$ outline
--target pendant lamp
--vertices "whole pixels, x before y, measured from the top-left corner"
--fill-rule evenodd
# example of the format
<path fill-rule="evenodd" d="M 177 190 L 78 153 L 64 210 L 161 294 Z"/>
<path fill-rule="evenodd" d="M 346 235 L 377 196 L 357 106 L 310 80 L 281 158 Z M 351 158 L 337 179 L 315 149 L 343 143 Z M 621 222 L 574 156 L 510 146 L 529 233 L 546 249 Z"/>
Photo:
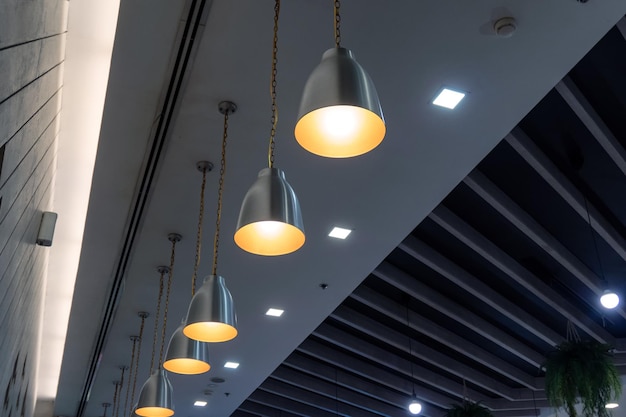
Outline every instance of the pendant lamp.
<path fill-rule="evenodd" d="M 201 374 L 210 371 L 209 352 L 208 343 L 190 338 L 184 334 L 184 329 L 186 325 L 185 319 L 170 338 L 165 359 L 163 366 L 167 370 L 174 373 L 188 375 Z M 207 161 L 201 161 L 196 164 L 196 168 L 202 173 L 202 180 L 200 194 L 200 204 L 196 240 L 195 260 L 192 278 L 192 299 L 195 294 L 195 283 L 199 266 L 201 254 L 201 247 L 203 223 L 206 180 L 206 174 L 213 169 L 213 164 Z M 230 113 L 233 108 L 229 108 Z M 224 106 L 221 102 L 220 106 Z"/>
<path fill-rule="evenodd" d="M 150 376 L 142 387 L 141 391 L 135 412 L 138 416 L 147 417 L 168 417 L 174 414 L 173 395 L 173 390 L 166 371 L 162 368 L 165 337 L 166 333 L 170 292 L 174 268 L 176 244 L 181 240 L 181 235 L 174 233 L 168 234 L 168 239 L 171 243 L 170 263 L 169 267 L 159 267 L 160 279 L 159 293 L 157 305 L 157 316 L 154 321 L 159 321 L 161 300 L 163 289 L 164 274 L 168 275 L 167 285 L 162 326 L 159 359 L 156 368 L 154 363 L 157 340 L 157 332 L 156 330 L 153 337 L 152 354 L 150 368 Z M 155 330 L 159 329 L 155 324 Z"/>
<path fill-rule="evenodd" d="M 217 275 L 218 254 L 224 181 L 226 166 L 226 146 L 228 134 L 228 123 L 229 115 L 236 111 L 236 105 L 231 102 L 221 102 L 218 110 L 224 115 L 224 124 L 221 153 L 221 163 L 218 193 L 218 198 L 214 244 L 212 274 L 205 278 L 204 283 L 196 294 L 195 290 L 199 252 L 197 252 L 196 265 L 192 279 L 192 299 L 188 309 L 186 324 L 183 330 L 184 335 L 192 339 L 204 342 L 222 342 L 230 340 L 237 336 L 236 315 L 232 297 L 222 276 Z"/>
<path fill-rule="evenodd" d="M 278 115 L 276 96 L 278 23 L 280 8 L 280 0 L 276 0 L 275 4 L 273 48 L 272 53 L 271 90 L 272 109 L 271 126 L 268 157 L 269 167 L 261 170 L 256 181 L 249 190 L 243 200 L 234 237 L 235 242 L 241 249 L 254 254 L 266 256 L 274 256 L 286 254 L 296 251 L 305 243 L 305 236 L 301 211 L 297 197 L 293 189 L 287 181 L 283 171 L 274 167 L 274 157 L 275 137 Z"/>
<path fill-rule="evenodd" d="M 340 46 L 340 1 L 334 1 L 335 31 L 335 47 L 324 52 L 320 63 L 313 71 L 306 82 L 300 106 L 298 120 L 295 127 L 295 137 L 299 144 L 311 153 L 330 158 L 344 158 L 356 156 L 369 152 L 381 143 L 386 133 L 386 129 L 382 110 L 374 84 L 367 73 L 357 61 L 351 51 Z"/>

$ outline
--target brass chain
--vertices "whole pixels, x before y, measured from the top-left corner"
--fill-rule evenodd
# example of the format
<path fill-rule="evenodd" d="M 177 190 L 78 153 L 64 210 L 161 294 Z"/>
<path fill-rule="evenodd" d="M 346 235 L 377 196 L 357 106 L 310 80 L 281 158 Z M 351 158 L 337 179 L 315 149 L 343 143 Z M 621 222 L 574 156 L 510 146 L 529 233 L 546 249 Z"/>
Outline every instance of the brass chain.
<path fill-rule="evenodd" d="M 226 149 L 228 134 L 228 124 L 229 112 L 227 109 L 224 113 L 224 118 L 223 137 L 221 149 L 221 153 L 220 170 L 218 192 L 217 212 L 216 217 L 216 225 L 214 239 L 213 266 L 212 271 L 212 275 L 217 275 L 218 254 L 222 206 L 223 194 L 223 188 L 226 165 Z"/>
<path fill-rule="evenodd" d="M 162 365 L 163 361 L 164 345 L 166 333 L 167 320 L 169 303 L 169 299 L 174 268 L 175 254 L 175 250 L 177 239 L 173 238 L 171 240 L 172 246 L 171 250 L 170 263 L 168 274 L 168 279 L 165 302 L 163 320 L 163 324 L 161 342 L 159 358 L 159 367 Z"/>
<path fill-rule="evenodd" d="M 276 92 L 277 80 L 276 82 L 277 74 L 278 30 L 278 23 L 280 11 L 280 0 L 275 0 L 274 13 L 273 45 L 272 54 L 272 64 L 271 77 L 270 92 L 272 103 L 271 107 L 272 111 L 271 124 L 272 124 L 270 138 L 268 157 L 269 167 L 273 169 L 274 163 L 275 137 L 278 120 L 278 110 L 276 98 L 277 94 Z"/>
<path fill-rule="evenodd" d="M 124 376 L 126 367 L 122 365 L 121 370 L 121 376 L 120 381 L 115 381 L 115 388 L 113 404 L 113 416 L 118 417 L 119 413 L 119 407 L 120 403 L 118 398 L 119 392 L 120 392 L 123 385 L 124 380 Z"/>
<path fill-rule="evenodd" d="M 158 298 L 155 318 L 154 319 L 155 325 L 154 323 L 154 328 L 152 348 L 150 367 L 150 374 L 152 374 L 154 367 L 154 363 L 156 347 L 158 330 L 158 325 L 160 317 L 160 310 L 161 304 L 164 285 L 164 279 L 165 269 L 160 269 L 160 278 Z"/>
<path fill-rule="evenodd" d="M 125 400 L 123 411 L 125 413 L 128 407 L 128 403 L 130 392 L 130 388 L 131 386 L 130 381 L 132 377 L 134 364 L 135 360 L 135 354 L 137 338 L 138 337 L 135 336 L 131 337 L 133 343 L 132 345 L 132 349 L 131 360 L 129 368 L 129 383 L 127 384 Z"/>
<path fill-rule="evenodd" d="M 135 361 L 135 365 L 133 381 L 131 397 L 131 401 L 129 405 L 128 412 L 127 416 L 132 417 L 132 409 L 134 402 L 137 383 L 137 378 L 139 367 L 139 361 L 143 336 L 145 321 L 147 314 L 141 314 L 141 322 L 139 335 L 138 339 L 137 356 L 137 360 Z"/>
<path fill-rule="evenodd" d="M 338 49 L 340 47 L 341 37 L 340 31 L 341 19 L 339 11 L 340 7 L 340 0 L 334 0 L 334 26 L 335 44 Z"/>
<path fill-rule="evenodd" d="M 195 259 L 193 272 L 192 277 L 192 287 L 191 292 L 192 298 L 195 294 L 197 275 L 198 271 L 200 262 L 201 250 L 202 234 L 204 213 L 206 180 L 207 169 L 205 166 L 202 171 L 202 179 L 200 197 L 200 201 L 198 223 L 196 244 Z"/>

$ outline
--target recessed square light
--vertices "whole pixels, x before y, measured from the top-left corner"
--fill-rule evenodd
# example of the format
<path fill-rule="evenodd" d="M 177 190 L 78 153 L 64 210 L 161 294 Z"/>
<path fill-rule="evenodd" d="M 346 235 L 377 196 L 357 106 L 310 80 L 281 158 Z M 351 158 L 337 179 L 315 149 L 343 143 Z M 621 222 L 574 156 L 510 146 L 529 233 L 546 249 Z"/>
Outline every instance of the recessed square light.
<path fill-rule="evenodd" d="M 435 105 L 443 107 L 450 109 L 454 109 L 458 104 L 465 96 L 465 93 L 444 88 L 434 100 L 432 103 Z"/>
<path fill-rule="evenodd" d="M 335 238 L 342 239 L 346 239 L 351 232 L 352 230 L 339 227 L 334 227 L 328 235 L 329 236 Z"/>
<path fill-rule="evenodd" d="M 280 317 L 284 312 L 284 310 L 280 309 L 273 308 L 269 308 L 265 314 L 269 316 L 278 317 Z"/>
<path fill-rule="evenodd" d="M 224 365 L 225 368 L 236 369 L 239 367 L 239 363 L 235 362 L 227 361 Z"/>
<path fill-rule="evenodd" d="M 207 402 L 205 401 L 198 400 L 194 402 L 194 406 L 199 407 L 205 407 L 207 404 Z"/>

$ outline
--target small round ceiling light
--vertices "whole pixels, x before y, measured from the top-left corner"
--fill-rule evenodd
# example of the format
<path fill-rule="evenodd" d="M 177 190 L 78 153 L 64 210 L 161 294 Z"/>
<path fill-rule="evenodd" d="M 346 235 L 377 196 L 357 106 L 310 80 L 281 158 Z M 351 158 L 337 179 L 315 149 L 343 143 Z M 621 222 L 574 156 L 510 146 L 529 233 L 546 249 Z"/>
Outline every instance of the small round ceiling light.
<path fill-rule="evenodd" d="M 422 406 L 420 402 L 415 399 L 413 399 L 410 404 L 409 403 L 408 409 L 411 414 L 415 415 L 419 414 L 422 410 Z"/>
<path fill-rule="evenodd" d="M 614 291 L 606 289 L 600 298 L 600 301 L 603 307 L 607 309 L 612 309 L 616 308 L 619 304 L 619 297 Z"/>
<path fill-rule="evenodd" d="M 504 38 L 508 38 L 512 37 L 515 32 L 517 28 L 517 23 L 513 17 L 504 17 L 495 21 L 493 26 L 495 34 L 499 37 Z"/>

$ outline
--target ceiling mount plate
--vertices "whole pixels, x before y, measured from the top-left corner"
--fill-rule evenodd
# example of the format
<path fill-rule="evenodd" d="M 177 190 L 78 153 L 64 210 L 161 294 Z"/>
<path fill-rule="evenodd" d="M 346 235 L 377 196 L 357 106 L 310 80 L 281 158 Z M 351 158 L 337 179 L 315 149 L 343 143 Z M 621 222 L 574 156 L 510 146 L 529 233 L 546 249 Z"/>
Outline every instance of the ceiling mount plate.
<path fill-rule="evenodd" d="M 196 163 L 196 167 L 198 171 L 203 172 L 210 172 L 212 171 L 214 166 L 213 163 L 212 163 L 208 161 L 200 161 Z"/>
<path fill-rule="evenodd" d="M 234 102 L 228 101 L 221 101 L 218 106 L 218 109 L 221 114 L 232 114 L 236 112 L 237 110 L 237 106 Z"/>

